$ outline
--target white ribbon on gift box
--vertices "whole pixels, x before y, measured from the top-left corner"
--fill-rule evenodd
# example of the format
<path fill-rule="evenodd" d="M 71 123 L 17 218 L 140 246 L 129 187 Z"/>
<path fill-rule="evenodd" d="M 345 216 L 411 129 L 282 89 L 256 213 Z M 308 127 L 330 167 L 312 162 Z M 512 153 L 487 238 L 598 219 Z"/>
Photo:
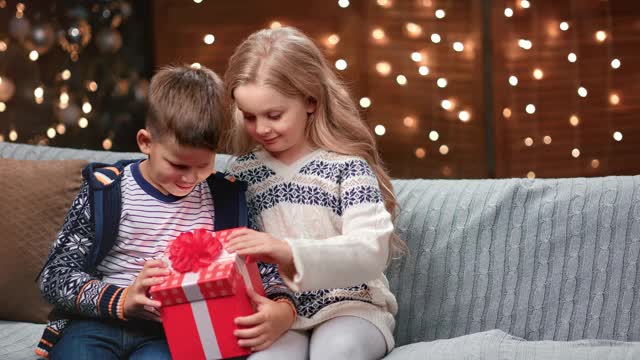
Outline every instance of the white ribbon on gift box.
<path fill-rule="evenodd" d="M 185 273 L 181 286 L 184 292 L 186 298 L 190 303 L 190 307 L 193 314 L 197 330 L 203 349 L 206 359 L 221 359 L 222 357 L 211 319 L 205 299 L 198 285 L 199 274 L 193 272 Z M 250 278 L 244 259 L 237 255 L 230 255 L 223 250 L 222 255 L 217 258 L 216 262 L 234 257 L 237 269 L 241 275 L 247 289 L 254 291 L 253 285 Z"/>

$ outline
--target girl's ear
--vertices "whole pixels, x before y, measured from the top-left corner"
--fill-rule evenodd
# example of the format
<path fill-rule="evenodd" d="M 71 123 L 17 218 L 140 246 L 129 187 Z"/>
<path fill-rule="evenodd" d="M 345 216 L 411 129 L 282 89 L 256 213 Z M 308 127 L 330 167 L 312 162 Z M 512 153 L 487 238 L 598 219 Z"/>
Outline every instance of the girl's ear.
<path fill-rule="evenodd" d="M 317 100 L 312 97 L 308 97 L 307 100 L 306 112 L 309 114 L 311 114 L 315 112 L 317 107 Z"/>

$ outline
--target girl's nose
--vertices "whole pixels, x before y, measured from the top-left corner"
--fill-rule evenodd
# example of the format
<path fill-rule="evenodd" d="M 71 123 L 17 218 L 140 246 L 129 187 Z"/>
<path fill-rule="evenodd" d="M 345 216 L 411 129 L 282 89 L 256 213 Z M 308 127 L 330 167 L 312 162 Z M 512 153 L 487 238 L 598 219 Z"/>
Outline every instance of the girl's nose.
<path fill-rule="evenodd" d="M 256 131 L 260 136 L 265 135 L 271 132 L 271 130 L 269 126 L 267 125 L 265 121 L 261 120 L 257 120 L 256 125 Z"/>

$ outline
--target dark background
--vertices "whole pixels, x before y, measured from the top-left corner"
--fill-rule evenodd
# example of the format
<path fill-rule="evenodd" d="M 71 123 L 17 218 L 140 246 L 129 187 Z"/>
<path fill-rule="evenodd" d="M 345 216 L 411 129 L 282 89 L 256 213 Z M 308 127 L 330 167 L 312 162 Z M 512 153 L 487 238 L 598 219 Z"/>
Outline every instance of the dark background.
<path fill-rule="evenodd" d="M 361 112 L 369 124 L 381 134 L 377 136 L 382 155 L 394 177 L 461 178 L 510 177 L 556 177 L 636 174 L 640 173 L 640 51 L 640 2 L 631 0 L 498 1 L 494 0 L 350 0 L 346 8 L 343 0 L 294 1 L 290 0 L 217 1 L 207 0 L 103 1 L 0 1 L 0 102 L 0 140 L 21 142 L 66 147 L 136 151 L 135 131 L 144 124 L 144 102 L 149 77 L 161 65 L 198 62 L 223 75 L 228 57 L 245 37 L 262 27 L 295 25 L 317 41 L 332 64 L 343 58 L 348 67 L 338 72 L 349 84 L 356 102 L 367 96 L 372 104 Z M 45 94 L 40 101 L 33 94 L 39 86 Z M 61 110 L 61 96 L 64 92 L 70 98 Z M 36 62 L 28 57 L 34 49 L 40 53 Z M 204 43 L 207 33 L 215 36 L 213 44 Z M 82 113 L 83 103 L 91 103 L 91 112 Z M 465 47 L 460 53 L 453 48 L 457 41 Z M 445 88 L 437 86 L 440 77 L 448 81 Z M 509 85 L 511 75 L 518 78 L 517 86 Z M 421 65 L 429 68 L 427 76 L 419 73 Z M 406 78 L 405 86 L 397 83 L 400 74 Z M 579 96 L 579 87 L 587 89 L 586 97 Z M 532 114 L 526 112 L 528 104 L 536 107 Z M 440 42 L 432 42 L 433 34 L 439 34 Z M 621 62 L 618 68 L 611 66 L 615 58 Z M 84 117 L 87 128 L 77 125 Z M 91 87 L 92 80 L 98 85 L 94 92 Z M 561 21 L 569 25 L 563 32 Z M 72 74 L 67 80 L 63 70 Z"/>

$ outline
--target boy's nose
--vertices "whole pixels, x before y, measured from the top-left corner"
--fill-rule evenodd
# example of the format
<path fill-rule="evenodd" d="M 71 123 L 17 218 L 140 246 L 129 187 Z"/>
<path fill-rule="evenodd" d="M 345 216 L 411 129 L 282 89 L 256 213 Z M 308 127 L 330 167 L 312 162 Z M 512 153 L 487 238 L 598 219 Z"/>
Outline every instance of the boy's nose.
<path fill-rule="evenodd" d="M 186 182 L 187 183 L 193 183 L 197 181 L 197 173 L 194 171 L 189 171 L 182 176 L 182 181 Z"/>

